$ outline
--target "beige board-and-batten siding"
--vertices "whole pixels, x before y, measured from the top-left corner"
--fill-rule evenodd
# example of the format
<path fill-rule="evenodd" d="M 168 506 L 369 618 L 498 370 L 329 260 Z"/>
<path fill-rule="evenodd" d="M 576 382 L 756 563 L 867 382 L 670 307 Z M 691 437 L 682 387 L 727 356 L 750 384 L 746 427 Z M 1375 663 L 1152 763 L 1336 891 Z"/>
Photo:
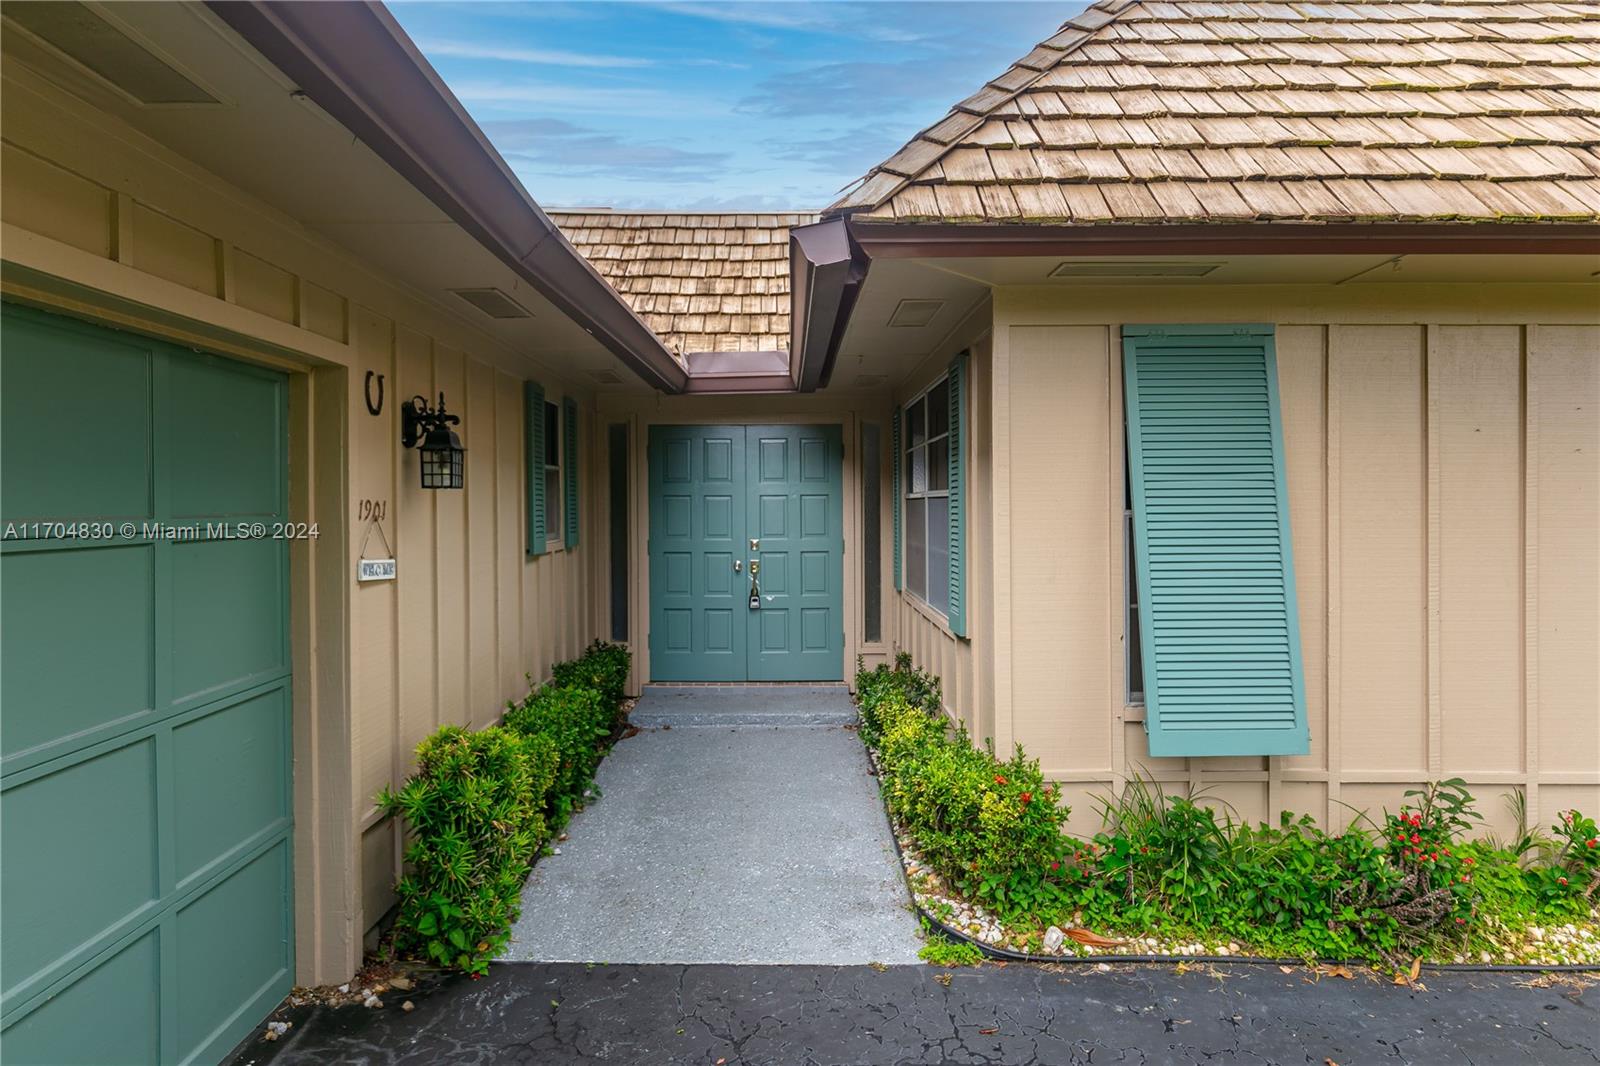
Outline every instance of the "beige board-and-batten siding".
<path fill-rule="evenodd" d="M 554 662 L 577 654 L 601 626 L 594 574 L 599 516 L 592 397 L 581 393 L 582 538 L 579 547 L 530 559 L 524 554 L 523 375 L 538 377 L 557 403 L 572 386 L 382 272 L 126 125 L 9 63 L 4 84 L 3 211 L 6 297 L 290 371 L 291 517 L 318 524 L 320 536 L 291 548 L 291 600 L 294 658 L 296 957 L 299 984 L 345 980 L 359 963 L 363 939 L 389 907 L 400 858 L 399 828 L 375 811 L 377 790 L 409 773 L 416 743 L 441 724 L 487 725 Z M 403 398 L 444 391 L 468 452 L 464 492 L 422 491 L 415 454 L 400 450 L 398 409 Z M 398 581 L 360 584 L 354 578 L 357 557 L 387 555 L 386 542 L 398 561 Z M 386 376 L 382 416 L 369 415 L 363 389 L 368 370 Z M 387 503 L 382 537 L 362 517 L 363 499 Z"/>
<path fill-rule="evenodd" d="M 973 626 L 971 649 L 938 639 L 917 623 L 921 608 L 902 605 L 900 641 L 944 676 L 952 710 L 972 720 L 1004 750 L 1019 741 L 1063 787 L 1077 831 L 1094 829 L 1093 796 L 1114 790 L 1137 773 L 1173 791 L 1200 791 L 1252 822 L 1294 809 L 1336 827 L 1428 780 L 1460 775 L 1473 787 L 1492 826 L 1509 828 L 1504 792 L 1525 788 L 1536 825 L 1565 807 L 1600 808 L 1600 322 L 1594 285 L 1398 285 L 1382 286 L 999 289 L 988 388 L 993 428 L 992 549 L 969 547 L 969 567 L 993 567 L 993 613 Z M 1124 706 L 1121 327 L 1122 323 L 1275 322 L 1311 742 L 1304 757 L 1155 759 L 1148 757 L 1140 709 Z M 992 713 L 970 678 L 991 640 L 995 665 Z"/>

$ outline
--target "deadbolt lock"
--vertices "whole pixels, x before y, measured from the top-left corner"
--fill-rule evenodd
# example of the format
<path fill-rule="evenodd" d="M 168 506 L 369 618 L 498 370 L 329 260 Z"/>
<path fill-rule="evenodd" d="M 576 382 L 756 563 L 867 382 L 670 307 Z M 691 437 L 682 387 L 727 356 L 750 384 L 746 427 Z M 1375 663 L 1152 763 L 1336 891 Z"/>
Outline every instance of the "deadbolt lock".
<path fill-rule="evenodd" d="M 753 576 L 759 574 L 760 570 L 760 560 L 750 560 L 750 572 Z"/>

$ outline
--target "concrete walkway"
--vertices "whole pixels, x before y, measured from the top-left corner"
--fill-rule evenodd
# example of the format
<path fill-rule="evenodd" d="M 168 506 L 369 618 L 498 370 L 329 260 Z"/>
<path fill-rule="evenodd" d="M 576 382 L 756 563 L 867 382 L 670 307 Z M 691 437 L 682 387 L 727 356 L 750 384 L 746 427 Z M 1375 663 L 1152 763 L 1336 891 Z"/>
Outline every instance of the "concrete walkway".
<path fill-rule="evenodd" d="M 462 1063 L 555 1066 L 572 1063 L 806 1066 L 813 1064 L 1209 1064 L 1479 1064 L 1483 1066 L 1563 1066 L 1600 1060 L 1600 1027 L 1591 980 L 1541 981 L 1531 974 L 1425 973 L 1424 988 L 1408 989 L 1359 971 L 1355 980 L 1321 979 L 1305 970 L 1238 964 L 1179 973 L 1171 966 L 1095 968 L 1012 966 L 949 971 L 929 967 L 603 966 L 522 964 L 497 966 L 480 982 L 454 976 L 411 993 L 416 1010 L 405 1014 L 392 994 L 382 1010 L 291 1008 L 285 1016 L 295 1024 L 279 1043 L 254 1037 L 241 1047 L 233 1066 L 311 1066 Z"/>
<path fill-rule="evenodd" d="M 781 686 L 647 689 L 632 718 L 653 727 L 619 743 L 602 765 L 597 780 L 604 797 L 574 818 L 558 854 L 540 860 L 524 891 L 523 909 L 503 958 L 514 961 L 637 963 L 863 964 L 912 962 L 921 943 L 873 776 L 856 733 L 840 725 L 812 725 L 817 720 L 853 721 L 853 710 L 844 688 Z M 705 725 L 707 715 L 735 721 L 753 714 L 760 725 Z M 800 725 L 773 725 L 787 716 Z"/>

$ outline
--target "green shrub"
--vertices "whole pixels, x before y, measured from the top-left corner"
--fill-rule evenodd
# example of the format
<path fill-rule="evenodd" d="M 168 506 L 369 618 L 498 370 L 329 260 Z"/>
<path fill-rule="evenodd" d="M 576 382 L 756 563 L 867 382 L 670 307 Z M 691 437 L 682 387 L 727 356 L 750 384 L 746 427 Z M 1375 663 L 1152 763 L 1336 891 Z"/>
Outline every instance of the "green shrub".
<path fill-rule="evenodd" d="M 895 666 L 858 671 L 856 682 L 863 736 L 877 755 L 885 803 L 898 826 L 912 837 L 925 863 L 964 896 L 992 907 L 1024 944 L 1049 925 L 1085 925 L 1111 932 L 1237 941 L 1259 952 L 1311 958 L 1368 959 L 1405 967 L 1416 955 L 1445 956 L 1499 948 L 1495 928 L 1519 929 L 1543 920 L 1584 918 L 1600 890 L 1600 826 L 1578 811 L 1563 811 L 1552 838 L 1523 830 L 1510 846 L 1466 839 L 1481 821 L 1463 781 L 1453 778 L 1406 793 L 1406 805 L 1373 824 L 1362 818 L 1340 833 L 1325 832 L 1308 816 L 1283 815 L 1277 826 L 1237 824 L 1192 797 L 1170 797 L 1137 777 L 1099 807 L 1105 829 L 1086 842 L 1062 834 L 1068 811 L 1020 747 L 1008 762 L 972 745 L 964 731 L 950 729 L 940 708 L 937 681 L 899 656 Z"/>
<path fill-rule="evenodd" d="M 519 910 L 521 889 L 534 856 L 546 835 L 543 807 L 558 765 L 556 747 L 545 737 L 527 737 L 496 726 L 476 733 L 452 726 L 443 728 L 417 747 L 417 770 L 396 793 L 385 788 L 378 801 L 387 814 L 403 816 L 411 836 L 405 857 L 409 872 L 398 882 L 397 946 L 448 967 L 481 974 L 503 945 Z"/>
<path fill-rule="evenodd" d="M 504 720 L 505 727 L 524 736 L 546 738 L 558 754 L 558 764 L 546 807 L 554 829 L 563 827 L 591 784 L 595 770 L 614 731 L 616 709 L 601 692 L 593 688 L 551 685 L 534 690 L 521 703 L 509 705 Z"/>
<path fill-rule="evenodd" d="M 860 711 L 862 738 L 875 747 L 881 731 L 880 708 L 886 700 L 894 700 L 932 715 L 942 715 L 942 699 L 941 682 L 936 675 L 914 668 L 907 653 L 898 653 L 894 667 L 882 663 L 870 671 L 864 669 L 859 659 L 856 680 L 857 700 Z"/>
<path fill-rule="evenodd" d="M 631 654 L 626 646 L 596 639 L 579 658 L 556 664 L 552 671 L 552 685 L 568 687 L 574 686 L 590 688 L 598 691 L 615 714 L 619 710 L 624 699 L 631 665 Z"/>
<path fill-rule="evenodd" d="M 480 974 L 503 946 L 519 909 L 521 892 L 532 861 L 549 836 L 563 827 L 592 784 L 595 769 L 614 733 L 630 666 L 627 648 L 597 641 L 581 658 L 555 666 L 556 683 L 530 692 L 522 702 L 510 704 L 503 725 L 476 732 L 446 726 L 417 748 L 417 769 L 397 793 L 386 788 L 378 798 L 384 812 L 404 818 L 410 841 L 406 854 L 407 873 L 397 885 L 396 947 L 452 968 Z"/>

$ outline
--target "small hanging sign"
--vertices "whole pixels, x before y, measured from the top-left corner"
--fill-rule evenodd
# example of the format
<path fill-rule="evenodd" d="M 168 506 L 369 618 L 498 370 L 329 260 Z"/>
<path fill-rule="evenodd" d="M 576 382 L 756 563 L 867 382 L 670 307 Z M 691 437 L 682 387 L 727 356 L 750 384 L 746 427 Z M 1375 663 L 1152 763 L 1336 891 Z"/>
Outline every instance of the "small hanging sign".
<path fill-rule="evenodd" d="M 394 581 L 397 576 L 397 564 L 381 523 L 374 514 L 369 520 L 368 527 L 358 557 L 358 582 L 362 583 L 376 581 Z M 384 558 L 365 558 L 364 553 L 373 528 L 377 529 L 385 551 L 392 557 Z"/>
<path fill-rule="evenodd" d="M 396 580 L 396 560 L 392 558 L 386 559 L 363 559 L 358 560 L 358 581 L 362 582 L 390 580 Z"/>

